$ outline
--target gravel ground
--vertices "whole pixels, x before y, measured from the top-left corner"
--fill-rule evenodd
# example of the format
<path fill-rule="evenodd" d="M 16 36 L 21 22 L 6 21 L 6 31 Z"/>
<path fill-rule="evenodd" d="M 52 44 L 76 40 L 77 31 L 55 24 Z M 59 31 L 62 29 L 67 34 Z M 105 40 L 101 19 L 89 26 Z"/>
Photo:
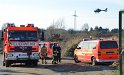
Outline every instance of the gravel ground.
<path fill-rule="evenodd" d="M 108 65 L 103 64 L 105 65 L 103 65 L 91 66 L 90 64 L 78 63 L 74 63 L 74 61 L 70 59 L 63 59 L 61 63 L 53 65 L 52 63 L 51 65 L 51 60 L 47 60 L 48 64 L 41 64 L 41 59 L 40 62 L 39 61 L 38 66 L 35 67 L 31 66 L 26 66 L 23 64 L 15 64 L 10 67 L 5 68 L 7 67 L 4 66 L 3 68 L 1 59 L 0 57 L 0 75 L 24 75 L 22 74 L 27 75 L 117 75 L 116 72 L 116 68 Z"/>

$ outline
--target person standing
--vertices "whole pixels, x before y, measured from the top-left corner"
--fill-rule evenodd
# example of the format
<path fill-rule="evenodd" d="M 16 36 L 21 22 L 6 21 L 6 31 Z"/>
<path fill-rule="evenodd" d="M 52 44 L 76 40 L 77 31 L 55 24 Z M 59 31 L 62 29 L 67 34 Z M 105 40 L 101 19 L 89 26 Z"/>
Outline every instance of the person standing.
<path fill-rule="evenodd" d="M 54 43 L 52 48 L 53 52 L 53 57 L 52 64 L 57 64 L 57 52 L 56 43 Z"/>
<path fill-rule="evenodd" d="M 57 62 L 61 63 L 61 48 L 58 43 L 56 47 L 57 49 Z"/>
<path fill-rule="evenodd" d="M 46 49 L 45 43 L 41 49 L 40 56 L 41 54 L 42 64 L 45 64 L 43 63 L 47 64 L 46 59 L 47 51 L 47 47 Z"/>

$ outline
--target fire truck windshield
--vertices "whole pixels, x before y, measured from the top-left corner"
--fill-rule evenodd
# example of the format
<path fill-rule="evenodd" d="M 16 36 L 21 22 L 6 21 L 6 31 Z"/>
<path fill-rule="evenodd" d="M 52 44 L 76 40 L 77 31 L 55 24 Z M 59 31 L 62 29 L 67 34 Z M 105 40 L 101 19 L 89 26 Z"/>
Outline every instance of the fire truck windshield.
<path fill-rule="evenodd" d="M 9 36 L 8 34 L 9 40 L 37 40 L 37 31 L 9 31 Z"/>

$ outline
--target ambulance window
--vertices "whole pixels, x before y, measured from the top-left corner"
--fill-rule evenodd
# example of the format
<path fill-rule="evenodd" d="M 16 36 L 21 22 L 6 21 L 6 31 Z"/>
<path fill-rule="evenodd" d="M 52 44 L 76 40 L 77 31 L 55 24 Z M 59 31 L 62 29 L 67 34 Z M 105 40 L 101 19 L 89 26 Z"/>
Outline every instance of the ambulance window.
<path fill-rule="evenodd" d="M 81 47 L 82 49 L 83 45 L 83 42 L 80 42 L 77 47 L 77 48 Z"/>
<path fill-rule="evenodd" d="M 89 49 L 96 49 L 96 42 L 90 42 L 89 47 Z"/>
<path fill-rule="evenodd" d="M 84 49 L 88 49 L 89 45 L 89 42 L 83 42 L 83 47 Z"/>
<path fill-rule="evenodd" d="M 118 48 L 118 46 L 116 41 L 101 41 L 100 43 L 100 47 L 101 49 L 114 48 Z"/>

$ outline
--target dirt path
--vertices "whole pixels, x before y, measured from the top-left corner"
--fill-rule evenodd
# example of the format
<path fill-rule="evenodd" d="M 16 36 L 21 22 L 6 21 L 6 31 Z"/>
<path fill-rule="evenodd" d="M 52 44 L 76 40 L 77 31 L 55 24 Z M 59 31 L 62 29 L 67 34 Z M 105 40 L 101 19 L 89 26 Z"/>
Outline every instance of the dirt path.
<path fill-rule="evenodd" d="M 25 66 L 24 64 L 20 64 L 12 65 L 12 67 L 7 67 L 7 68 L 2 66 L 2 62 L 0 57 L 0 75 L 116 75 L 116 71 L 114 67 L 111 67 L 107 65 L 105 65 L 91 66 L 90 64 L 78 63 L 79 64 L 73 62 L 75 61 L 72 60 L 64 59 L 61 61 L 63 62 L 56 65 L 52 65 L 51 62 L 51 60 L 46 61 L 49 63 L 47 64 L 42 65 L 40 60 L 40 62 L 39 62 L 38 66 L 34 67 L 30 66 Z"/>

